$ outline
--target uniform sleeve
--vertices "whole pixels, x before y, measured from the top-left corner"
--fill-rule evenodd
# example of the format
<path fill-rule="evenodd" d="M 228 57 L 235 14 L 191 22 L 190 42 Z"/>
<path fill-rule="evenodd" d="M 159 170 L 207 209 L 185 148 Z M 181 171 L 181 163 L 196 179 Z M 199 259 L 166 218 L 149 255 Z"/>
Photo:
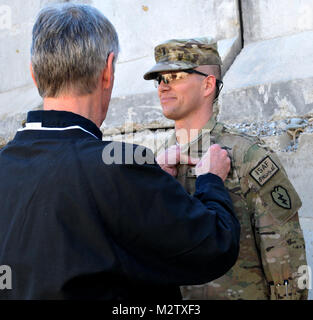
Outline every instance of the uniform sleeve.
<path fill-rule="evenodd" d="M 298 217 L 298 211 L 301 206 L 301 200 L 290 182 L 284 169 L 275 153 L 259 144 L 256 144 L 250 147 L 244 158 L 245 176 L 240 182 L 248 187 L 247 196 L 247 201 L 252 213 L 252 217 L 255 227 L 255 231 L 256 243 L 260 252 L 262 264 L 269 288 L 269 295 L 272 300 L 291 299 L 307 299 L 308 290 L 300 288 L 299 283 L 301 275 L 301 266 L 307 266 L 304 240 Z"/>
<path fill-rule="evenodd" d="M 103 218 L 106 232 L 110 235 L 117 255 L 123 267 L 123 276 L 138 281 L 160 284 L 169 284 L 177 285 L 198 284 L 210 281 L 222 275 L 230 269 L 237 259 L 239 248 L 240 226 L 234 213 L 231 200 L 220 178 L 212 174 L 200 176 L 197 180 L 196 194 L 192 198 L 176 180 L 166 173 L 153 160 L 152 164 L 115 164 L 109 165 L 101 164 L 96 168 L 88 167 L 89 182 L 99 211 Z M 152 152 L 149 157 L 153 157 Z"/>

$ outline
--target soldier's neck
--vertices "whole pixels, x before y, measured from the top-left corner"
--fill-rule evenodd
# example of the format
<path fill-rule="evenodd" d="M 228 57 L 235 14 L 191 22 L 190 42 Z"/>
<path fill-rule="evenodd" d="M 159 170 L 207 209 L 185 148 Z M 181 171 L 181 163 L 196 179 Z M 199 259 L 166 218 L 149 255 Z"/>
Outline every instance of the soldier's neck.
<path fill-rule="evenodd" d="M 183 145 L 189 143 L 195 139 L 196 139 L 199 134 L 201 129 L 205 126 L 212 116 L 212 112 L 211 112 L 199 117 L 194 117 L 196 118 L 189 117 L 175 121 L 175 128 L 176 140 L 178 144 Z"/>

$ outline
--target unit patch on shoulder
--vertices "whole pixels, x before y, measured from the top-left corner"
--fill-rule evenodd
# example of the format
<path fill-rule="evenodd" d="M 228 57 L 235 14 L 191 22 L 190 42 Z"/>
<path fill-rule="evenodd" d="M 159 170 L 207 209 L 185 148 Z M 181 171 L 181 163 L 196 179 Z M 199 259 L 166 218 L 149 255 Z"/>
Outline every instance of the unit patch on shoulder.
<path fill-rule="evenodd" d="M 279 206 L 285 209 L 291 209 L 291 200 L 287 191 L 284 187 L 280 186 L 276 186 L 271 192 L 271 195 L 274 202 Z"/>
<path fill-rule="evenodd" d="M 267 156 L 254 168 L 250 171 L 250 174 L 253 179 L 261 186 L 262 186 L 272 178 L 279 170 L 279 168 L 269 156 Z"/>

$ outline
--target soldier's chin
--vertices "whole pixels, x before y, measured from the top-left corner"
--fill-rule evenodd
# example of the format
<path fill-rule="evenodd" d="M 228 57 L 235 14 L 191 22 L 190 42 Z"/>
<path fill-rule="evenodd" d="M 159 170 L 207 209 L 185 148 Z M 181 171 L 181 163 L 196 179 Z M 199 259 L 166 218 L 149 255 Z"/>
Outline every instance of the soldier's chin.
<path fill-rule="evenodd" d="M 177 114 L 175 114 L 175 111 L 170 107 L 166 106 L 162 106 L 162 111 L 164 116 L 168 119 L 173 120 L 177 120 Z"/>
<path fill-rule="evenodd" d="M 177 115 L 175 115 L 175 113 L 168 111 L 164 111 L 163 109 L 163 115 L 168 119 L 173 120 L 177 120 L 177 118 L 178 120 Z"/>

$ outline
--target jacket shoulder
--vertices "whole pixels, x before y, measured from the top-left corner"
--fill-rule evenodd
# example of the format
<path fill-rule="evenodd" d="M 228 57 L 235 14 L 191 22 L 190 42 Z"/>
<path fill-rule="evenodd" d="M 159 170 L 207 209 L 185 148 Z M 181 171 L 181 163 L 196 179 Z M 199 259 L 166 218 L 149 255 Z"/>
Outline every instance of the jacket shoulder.
<path fill-rule="evenodd" d="M 243 163 L 247 154 L 248 154 L 252 147 L 256 145 L 260 147 L 265 147 L 264 142 L 257 137 L 248 135 L 237 130 L 226 126 L 225 124 L 218 122 L 212 132 L 212 134 L 215 138 L 217 143 L 223 147 L 227 149 L 231 156 L 233 164 L 235 165 Z"/>
<path fill-rule="evenodd" d="M 267 204 L 265 211 L 269 210 L 278 224 L 283 224 L 287 221 L 298 211 L 301 206 L 301 201 L 295 189 L 291 183 L 285 170 L 277 154 L 271 148 L 267 146 L 265 142 L 257 137 L 249 136 L 224 126 L 220 128 L 220 134 L 217 140 L 219 143 L 229 147 L 232 159 L 232 164 L 238 175 L 242 191 L 248 194 L 248 198 L 257 201 L 257 197 L 260 203 Z"/>

